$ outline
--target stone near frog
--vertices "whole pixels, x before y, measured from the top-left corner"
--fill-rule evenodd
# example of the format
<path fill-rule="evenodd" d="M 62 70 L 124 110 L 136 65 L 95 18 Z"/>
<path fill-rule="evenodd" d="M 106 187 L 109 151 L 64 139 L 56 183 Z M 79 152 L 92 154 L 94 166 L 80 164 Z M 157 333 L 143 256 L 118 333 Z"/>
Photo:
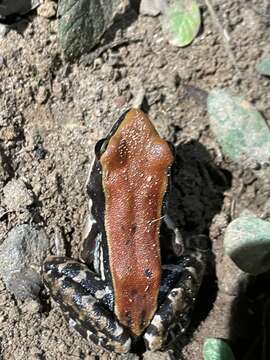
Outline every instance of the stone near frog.
<path fill-rule="evenodd" d="M 101 140 L 96 144 L 95 151 L 96 156 L 92 165 L 87 183 L 87 192 L 89 196 L 89 214 L 84 231 L 80 261 L 61 256 L 51 256 L 44 262 L 44 281 L 54 299 L 60 306 L 70 324 L 85 338 L 108 350 L 120 353 L 130 352 L 139 340 L 143 339 L 148 350 L 161 350 L 178 334 L 184 332 L 190 320 L 190 313 L 200 286 L 206 262 L 207 247 L 199 238 L 185 245 L 179 230 L 168 215 L 168 194 L 173 188 L 171 171 L 174 161 L 174 151 L 172 145 L 161 138 L 147 116 L 140 109 L 131 109 L 123 114 L 116 122 L 106 138 Z"/>
<path fill-rule="evenodd" d="M 21 15 L 23 15 L 29 12 L 39 6 L 43 1 L 41 0 L 2 0 L 0 4 L 0 21 L 1 23 L 1 18 L 4 19 L 10 16 Z"/>

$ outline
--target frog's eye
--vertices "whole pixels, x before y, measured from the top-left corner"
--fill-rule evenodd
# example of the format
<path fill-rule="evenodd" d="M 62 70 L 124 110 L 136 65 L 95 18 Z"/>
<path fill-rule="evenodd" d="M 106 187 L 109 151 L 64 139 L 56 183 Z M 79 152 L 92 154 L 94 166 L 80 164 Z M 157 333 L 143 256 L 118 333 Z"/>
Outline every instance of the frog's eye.
<path fill-rule="evenodd" d="M 106 138 L 104 138 L 100 140 L 96 143 L 95 148 L 95 154 L 97 158 L 97 159 L 101 159 L 100 158 L 105 151 L 107 147 L 108 143 L 108 139 Z"/>

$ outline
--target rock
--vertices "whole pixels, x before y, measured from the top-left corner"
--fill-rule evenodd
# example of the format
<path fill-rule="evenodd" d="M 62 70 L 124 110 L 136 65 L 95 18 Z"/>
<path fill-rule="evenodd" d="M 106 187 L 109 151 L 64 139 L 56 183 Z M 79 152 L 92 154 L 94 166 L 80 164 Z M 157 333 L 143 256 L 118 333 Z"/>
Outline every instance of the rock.
<path fill-rule="evenodd" d="M 164 12 L 165 9 L 167 5 L 167 0 L 142 0 L 140 4 L 140 8 L 139 10 L 140 14 L 145 15 L 152 16 L 156 16 L 163 12 Z"/>
<path fill-rule="evenodd" d="M 224 243 L 225 253 L 230 256 L 237 266 L 242 270 L 253 275 L 256 275 L 270 270 L 270 223 L 257 217 L 254 215 L 247 214 L 242 216 L 230 223 L 226 230 L 225 234 Z"/>
<path fill-rule="evenodd" d="M 125 2 L 118 0 L 105 1 L 95 0 L 95 2 L 87 0 L 60 0 L 58 9 L 59 23 L 58 28 L 59 40 L 65 55 L 70 60 L 74 60 L 84 54 L 88 53 L 93 47 L 97 45 L 100 39 L 104 33 L 112 23 L 115 16 L 124 6 Z"/>
<path fill-rule="evenodd" d="M 24 224 L 15 227 L 10 231 L 0 247 L 0 273 L 7 288 L 14 294 L 17 299 L 23 300 L 27 298 L 37 298 L 39 292 L 42 285 L 42 280 L 40 274 L 40 270 L 44 259 L 47 254 L 49 243 L 48 239 L 43 229 L 36 228 L 32 226 Z"/>
<path fill-rule="evenodd" d="M 17 180 L 15 179 L 10 180 L 5 186 L 3 190 L 4 194 L 4 202 L 8 209 L 11 210 L 19 210 L 31 205 L 32 204 L 34 200 L 32 191 L 27 188 L 25 182 L 20 179 Z"/>
<path fill-rule="evenodd" d="M 127 98 L 125 96 L 121 95 L 116 97 L 113 99 L 114 104 L 119 108 L 122 108 L 125 104 L 126 106 L 127 100 Z"/>
<path fill-rule="evenodd" d="M 114 76 L 114 71 L 113 66 L 109 65 L 108 63 L 104 63 L 101 68 L 101 72 L 107 80 L 112 80 Z"/>
<path fill-rule="evenodd" d="M 44 104 L 47 100 L 49 96 L 49 90 L 44 86 L 40 86 L 38 89 L 37 95 L 36 96 L 36 100 L 38 104 Z"/>
<path fill-rule="evenodd" d="M 222 89 L 215 89 L 209 92 L 208 101 L 208 111 L 210 118 L 210 123 L 211 129 L 216 137 L 218 142 L 221 146 L 224 153 L 232 160 L 244 166 L 249 166 L 252 162 L 262 164 L 269 163 L 270 157 L 270 131 L 265 121 L 260 113 L 249 103 L 241 96 L 232 95 L 228 90 Z"/>
<path fill-rule="evenodd" d="M 18 133 L 13 125 L 9 125 L 9 126 L 1 128 L 0 129 L 0 140 L 4 141 L 5 142 L 16 140 L 19 134 Z"/>
<path fill-rule="evenodd" d="M 6 17 L 12 15 L 23 15 L 27 13 L 38 6 L 42 3 L 42 0 L 3 0 L 1 1 L 0 12 L 0 16 L 2 17 Z"/>
<path fill-rule="evenodd" d="M 237 296 L 241 292 L 245 291 L 249 276 L 235 265 L 235 263 L 231 260 L 229 256 L 224 255 L 222 261 L 218 262 L 216 268 L 219 287 L 219 290 L 231 296 Z"/>
<path fill-rule="evenodd" d="M 223 340 L 221 339 L 209 338 L 205 340 L 203 347 L 203 356 L 204 360 L 235 360 L 235 358 L 229 345 Z"/>
<path fill-rule="evenodd" d="M 261 74 L 266 76 L 270 76 L 270 56 L 264 58 L 259 60 L 256 64 L 256 70 Z"/>
<path fill-rule="evenodd" d="M 53 83 L 53 95 L 60 99 L 64 99 L 65 96 L 67 91 L 67 87 L 66 86 L 61 79 L 56 78 Z"/>
<path fill-rule="evenodd" d="M 37 10 L 37 14 L 42 17 L 47 18 L 51 18 L 56 16 L 57 6 L 57 5 L 55 2 L 51 1 L 47 1 L 41 5 Z"/>
<path fill-rule="evenodd" d="M 7 282 L 7 287 L 15 296 L 18 299 L 25 300 L 23 299 L 34 298 L 32 299 L 38 298 L 39 293 L 41 289 L 42 284 L 42 280 L 41 275 L 31 269 L 23 269 L 18 272 L 17 271 L 11 272 Z"/>

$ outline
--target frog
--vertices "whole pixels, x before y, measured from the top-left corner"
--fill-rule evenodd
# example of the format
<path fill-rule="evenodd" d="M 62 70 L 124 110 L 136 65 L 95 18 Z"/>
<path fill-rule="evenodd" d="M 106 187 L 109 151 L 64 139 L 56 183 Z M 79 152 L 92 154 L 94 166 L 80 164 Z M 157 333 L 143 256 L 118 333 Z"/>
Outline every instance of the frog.
<path fill-rule="evenodd" d="M 106 350 L 118 353 L 132 353 L 139 343 L 143 343 L 145 348 L 150 351 L 163 350 L 180 334 L 186 330 L 190 321 L 192 309 L 203 278 L 207 256 L 207 244 L 198 236 L 188 240 L 184 240 L 178 227 L 170 214 L 170 204 L 169 197 L 173 188 L 173 168 L 175 164 L 175 153 L 173 145 L 160 136 L 148 116 L 140 108 L 131 108 L 123 113 L 116 121 L 106 137 L 98 141 L 95 146 L 95 156 L 89 172 L 86 188 L 89 200 L 88 206 L 89 210 L 82 235 L 82 244 L 79 260 L 59 255 L 50 255 L 45 261 L 43 267 L 43 278 L 52 298 L 60 307 L 69 324 L 84 338 L 90 343 L 94 343 Z"/>

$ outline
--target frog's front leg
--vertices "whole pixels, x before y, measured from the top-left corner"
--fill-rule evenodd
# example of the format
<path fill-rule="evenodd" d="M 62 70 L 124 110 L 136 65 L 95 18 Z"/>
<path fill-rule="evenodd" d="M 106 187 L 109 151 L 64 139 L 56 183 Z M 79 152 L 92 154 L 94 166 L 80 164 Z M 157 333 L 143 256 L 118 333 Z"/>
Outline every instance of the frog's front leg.
<path fill-rule="evenodd" d="M 165 265 L 163 269 L 163 277 L 159 297 L 159 308 L 145 332 L 144 337 L 147 349 L 154 351 L 163 348 L 167 342 L 169 333 L 177 329 L 178 333 L 185 331 L 189 323 L 190 313 L 194 304 L 194 300 L 201 284 L 206 262 L 206 249 L 204 248 L 186 249 L 184 255 L 179 258 L 178 265 Z"/>
<path fill-rule="evenodd" d="M 65 257 L 52 256 L 47 258 L 44 264 L 44 282 L 49 289 L 52 297 L 58 303 L 68 319 L 70 325 L 74 327 L 83 337 L 109 350 L 121 353 L 125 353 L 130 350 L 131 340 L 127 331 L 121 326 L 112 313 L 113 307 L 113 293 L 111 288 L 85 265 L 69 258 Z"/>

